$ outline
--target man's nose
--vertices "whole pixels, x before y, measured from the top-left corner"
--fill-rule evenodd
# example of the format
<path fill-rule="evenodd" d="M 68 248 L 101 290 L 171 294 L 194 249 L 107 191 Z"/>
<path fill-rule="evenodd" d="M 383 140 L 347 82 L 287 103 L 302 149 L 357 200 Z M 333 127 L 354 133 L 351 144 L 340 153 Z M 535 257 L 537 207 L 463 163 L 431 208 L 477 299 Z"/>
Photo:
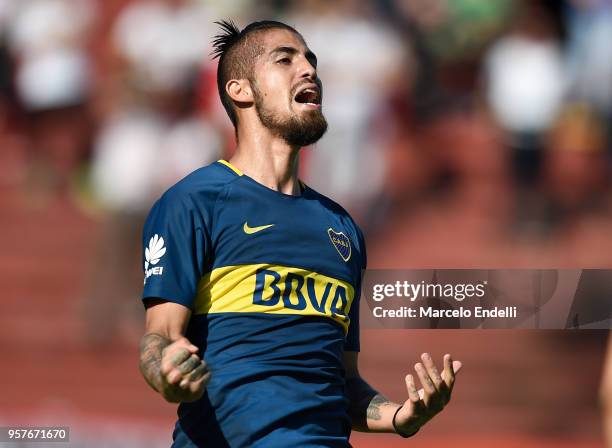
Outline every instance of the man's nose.
<path fill-rule="evenodd" d="M 305 58 L 301 58 L 299 69 L 299 78 L 309 78 L 315 80 L 317 76 L 317 72 L 315 67 Z"/>

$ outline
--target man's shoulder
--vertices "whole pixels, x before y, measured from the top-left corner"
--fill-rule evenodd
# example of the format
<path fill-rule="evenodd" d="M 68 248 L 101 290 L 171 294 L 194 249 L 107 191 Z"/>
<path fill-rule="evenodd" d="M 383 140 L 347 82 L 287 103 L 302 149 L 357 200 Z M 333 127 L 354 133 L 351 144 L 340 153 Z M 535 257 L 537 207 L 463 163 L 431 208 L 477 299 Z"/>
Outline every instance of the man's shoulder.
<path fill-rule="evenodd" d="M 217 192 L 238 178 L 238 176 L 218 161 L 196 170 L 186 176 L 168 189 L 166 193 L 177 195 L 193 194 L 211 192 Z"/>
<path fill-rule="evenodd" d="M 227 185 L 236 180 L 238 176 L 218 161 L 196 170 L 189 174 L 166 190 L 159 200 L 166 200 L 174 201 L 185 204 L 196 204 L 201 201 L 208 202 L 216 197 Z"/>
<path fill-rule="evenodd" d="M 333 214 L 343 219 L 348 221 L 358 229 L 358 226 L 355 221 L 352 217 L 350 213 L 341 205 L 337 202 L 321 193 L 315 190 L 309 186 L 306 186 L 310 191 L 311 196 L 315 198 L 319 203 Z"/>

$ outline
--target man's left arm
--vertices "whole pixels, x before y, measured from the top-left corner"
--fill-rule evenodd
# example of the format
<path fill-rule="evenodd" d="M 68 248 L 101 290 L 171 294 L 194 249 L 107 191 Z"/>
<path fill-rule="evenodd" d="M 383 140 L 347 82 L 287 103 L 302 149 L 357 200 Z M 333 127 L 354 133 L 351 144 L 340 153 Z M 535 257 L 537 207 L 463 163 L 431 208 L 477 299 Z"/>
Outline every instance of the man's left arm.
<path fill-rule="evenodd" d="M 344 358 L 346 389 L 346 394 L 349 401 L 349 414 L 352 420 L 352 426 L 354 430 L 365 432 L 394 432 L 406 437 L 413 435 L 428 421 L 441 411 L 450 400 L 455 380 L 455 374 L 461 367 L 461 362 L 452 360 L 450 355 L 444 355 L 444 371 L 440 374 L 429 354 L 425 353 L 421 356 L 422 362 L 415 364 L 415 371 L 422 386 L 422 390 L 417 390 L 414 376 L 410 374 L 405 377 L 408 398 L 402 403 L 392 402 L 374 389 L 360 376 L 358 368 L 358 352 L 350 351 L 344 351 Z"/>

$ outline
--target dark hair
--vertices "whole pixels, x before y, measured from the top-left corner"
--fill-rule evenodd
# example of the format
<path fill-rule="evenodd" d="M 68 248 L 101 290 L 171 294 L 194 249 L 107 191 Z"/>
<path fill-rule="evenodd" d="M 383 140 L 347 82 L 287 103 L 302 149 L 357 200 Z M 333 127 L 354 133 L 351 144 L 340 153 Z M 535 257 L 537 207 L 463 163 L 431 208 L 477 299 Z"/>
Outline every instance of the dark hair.
<path fill-rule="evenodd" d="M 221 101 L 232 123 L 236 128 L 237 120 L 232 101 L 225 89 L 226 83 L 232 79 L 253 79 L 253 68 L 256 58 L 263 53 L 263 47 L 258 40 L 248 36 L 256 32 L 273 29 L 285 29 L 300 35 L 294 28 L 281 22 L 268 20 L 252 22 L 241 31 L 231 19 L 213 22 L 221 27 L 221 32 L 214 37 L 212 43 L 213 47 L 212 58 L 219 58 L 217 70 L 217 86 Z"/>

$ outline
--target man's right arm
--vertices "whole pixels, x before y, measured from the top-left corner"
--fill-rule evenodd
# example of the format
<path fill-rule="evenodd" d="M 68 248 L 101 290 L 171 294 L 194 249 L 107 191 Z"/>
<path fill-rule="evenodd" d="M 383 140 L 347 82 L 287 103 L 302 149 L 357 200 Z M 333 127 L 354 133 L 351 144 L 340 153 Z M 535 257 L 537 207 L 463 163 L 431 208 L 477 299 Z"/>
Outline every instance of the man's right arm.
<path fill-rule="evenodd" d="M 166 401 L 173 402 L 186 402 L 198 400 L 203 395 L 205 387 L 210 379 L 210 373 L 204 361 L 197 356 L 198 348 L 189 341 L 184 335 L 191 313 L 189 308 L 179 304 L 158 299 L 149 299 L 147 305 L 145 334 L 141 340 L 140 347 L 140 370 L 148 384 L 163 396 Z"/>

